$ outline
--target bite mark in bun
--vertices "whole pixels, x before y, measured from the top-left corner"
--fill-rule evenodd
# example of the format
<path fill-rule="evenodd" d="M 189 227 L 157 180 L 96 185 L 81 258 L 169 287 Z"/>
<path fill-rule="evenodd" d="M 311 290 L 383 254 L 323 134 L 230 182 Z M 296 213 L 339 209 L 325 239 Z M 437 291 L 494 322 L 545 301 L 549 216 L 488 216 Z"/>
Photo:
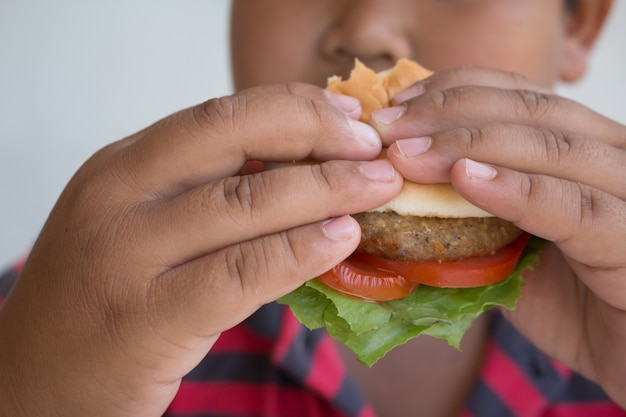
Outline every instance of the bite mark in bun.
<path fill-rule="evenodd" d="M 362 110 L 360 120 L 368 123 L 372 112 L 391 106 L 392 100 L 396 95 L 410 87 L 415 83 L 430 76 L 433 72 L 410 60 L 404 58 L 399 60 L 393 68 L 377 73 L 356 59 L 354 68 L 351 72 L 349 79 L 345 80 L 338 76 L 333 76 L 328 79 L 327 91 L 352 96 L 360 99 Z"/>

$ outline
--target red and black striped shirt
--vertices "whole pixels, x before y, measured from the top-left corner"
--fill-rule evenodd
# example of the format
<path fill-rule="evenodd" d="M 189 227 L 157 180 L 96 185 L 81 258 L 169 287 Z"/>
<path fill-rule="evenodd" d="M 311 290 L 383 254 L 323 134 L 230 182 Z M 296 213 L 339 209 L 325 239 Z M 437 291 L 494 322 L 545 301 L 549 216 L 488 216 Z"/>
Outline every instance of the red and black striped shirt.
<path fill-rule="evenodd" d="M 183 381 L 179 392 L 163 417 L 368 417 L 376 415 L 344 368 L 329 336 L 322 330 L 310 331 L 300 325 L 287 308 L 277 304 L 268 304 L 240 325 L 224 333 L 208 355 Z M 461 417 L 626 417 L 626 412 L 610 401 L 600 387 L 548 358 L 525 339 L 505 320 L 498 314 L 492 314 L 486 357 L 472 392 Z M 10 290 L 19 273 L 19 265 L 0 276 L 0 303 Z"/>

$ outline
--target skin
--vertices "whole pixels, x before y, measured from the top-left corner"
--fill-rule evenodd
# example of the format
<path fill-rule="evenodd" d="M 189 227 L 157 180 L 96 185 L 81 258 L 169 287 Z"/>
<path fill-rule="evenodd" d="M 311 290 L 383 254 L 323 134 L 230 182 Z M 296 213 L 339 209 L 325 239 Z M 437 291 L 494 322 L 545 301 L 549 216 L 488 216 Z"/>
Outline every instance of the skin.
<path fill-rule="evenodd" d="M 25 416 L 97 415 L 102 416 L 160 416 L 175 394 L 181 378 L 199 362 L 221 332 L 239 323 L 264 303 L 274 300 L 342 260 L 358 246 L 359 227 L 346 215 L 376 207 L 398 194 L 403 177 L 419 182 L 451 181 L 463 196 L 479 206 L 555 243 L 527 279 L 519 309 L 508 315 L 521 331 L 542 349 L 602 385 L 615 401 L 625 407 L 626 361 L 626 259 L 619 243 L 626 239 L 625 128 L 577 104 L 550 94 L 550 87 L 559 80 L 574 81 L 583 75 L 590 50 L 612 1 L 583 1 L 577 13 L 566 15 L 559 0 L 358 1 L 238 0 L 233 2 L 233 69 L 239 93 L 186 109 L 97 152 L 74 176 L 52 211 L 14 289 L 0 313 L 0 415 Z M 379 71 L 404 55 L 440 72 L 399 96 L 399 106 L 374 115 L 374 130 L 354 121 L 361 111 L 355 100 L 325 94 L 320 88 L 330 74 L 347 74 L 355 56 Z M 290 161 L 309 157 L 335 162 L 259 173 L 247 160 Z M 367 162 L 378 154 L 382 144 L 390 147 L 389 162 Z"/>

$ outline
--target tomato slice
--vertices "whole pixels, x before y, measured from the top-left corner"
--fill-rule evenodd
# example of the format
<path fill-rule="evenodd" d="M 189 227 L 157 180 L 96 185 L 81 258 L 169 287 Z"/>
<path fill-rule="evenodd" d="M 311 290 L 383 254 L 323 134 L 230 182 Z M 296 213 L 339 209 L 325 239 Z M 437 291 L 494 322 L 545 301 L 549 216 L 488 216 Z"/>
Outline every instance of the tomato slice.
<path fill-rule="evenodd" d="M 490 255 L 467 258 L 462 260 L 445 262 L 433 261 L 417 263 L 406 263 L 379 258 L 376 263 L 380 262 L 387 268 L 392 268 L 407 280 L 426 285 L 443 288 L 472 288 L 495 284 L 507 278 L 515 269 L 522 252 L 530 238 L 529 234 L 525 233 L 512 243 Z"/>
<path fill-rule="evenodd" d="M 330 270 L 318 277 L 319 280 L 330 287 L 344 294 L 371 301 L 385 301 L 404 298 L 416 288 L 419 284 L 407 280 L 393 271 L 379 268 L 362 261 L 358 254 L 354 254 Z"/>
<path fill-rule="evenodd" d="M 468 258 L 458 261 L 433 261 L 417 263 L 407 263 L 388 259 L 364 253 L 355 253 L 343 262 L 319 277 L 320 281 L 333 288 L 346 294 L 369 300 L 380 301 L 402 298 L 410 293 L 420 284 L 444 288 L 471 288 L 495 284 L 505 279 L 515 270 L 520 256 L 531 235 L 525 233 L 515 241 L 491 255 Z"/>

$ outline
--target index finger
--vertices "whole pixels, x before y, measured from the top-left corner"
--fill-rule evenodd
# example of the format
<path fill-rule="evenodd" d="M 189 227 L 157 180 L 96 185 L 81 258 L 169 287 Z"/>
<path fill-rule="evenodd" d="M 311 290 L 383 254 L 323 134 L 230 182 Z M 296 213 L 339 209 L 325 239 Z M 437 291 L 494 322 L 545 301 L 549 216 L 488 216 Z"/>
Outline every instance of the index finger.
<path fill-rule="evenodd" d="M 117 143 L 105 151 L 118 154 L 112 160 L 117 172 L 125 172 L 124 185 L 147 195 L 169 196 L 211 180 L 235 174 L 247 160 L 288 161 L 312 157 L 319 160 L 336 159 L 362 160 L 373 159 L 381 150 L 380 138 L 374 129 L 353 119 L 333 105 L 320 88 L 314 95 L 310 86 L 294 85 L 286 92 L 284 87 L 276 86 L 274 95 L 270 86 L 259 90 L 260 95 L 250 92 L 214 99 L 172 115 L 131 138 Z"/>
<path fill-rule="evenodd" d="M 431 76 L 416 83 L 408 89 L 396 95 L 392 100 L 392 104 L 400 104 L 425 93 L 449 89 L 466 86 L 478 86 L 508 89 L 531 90 L 547 94 L 552 93 L 551 89 L 544 87 L 517 73 L 488 68 L 470 67 L 458 67 L 436 72 Z"/>
<path fill-rule="evenodd" d="M 372 113 L 371 122 L 380 133 L 386 147 L 400 139 L 428 136 L 444 130 L 507 123 L 572 132 L 582 136 L 599 138 L 608 145 L 619 147 L 626 147 L 626 128 L 618 128 L 616 123 L 586 107 L 571 100 L 533 90 L 519 89 L 504 89 L 495 87 L 473 86 L 466 86 L 426 92 L 400 105 L 377 111 Z"/>
<path fill-rule="evenodd" d="M 488 87 L 490 91 L 507 90 L 511 100 L 501 103 L 500 109 L 525 108 L 528 112 L 515 122 L 525 122 L 530 125 L 537 125 L 537 116 L 541 116 L 541 122 L 552 121 L 558 122 L 563 120 L 560 115 L 584 114 L 592 117 L 592 124 L 585 117 L 568 118 L 568 128 L 572 133 L 581 134 L 587 133 L 602 138 L 609 145 L 622 148 L 626 147 L 626 130 L 616 137 L 614 129 L 604 128 L 613 123 L 603 116 L 569 99 L 567 107 L 561 107 L 566 98 L 558 98 L 560 106 L 552 105 L 557 100 L 552 89 L 537 83 L 517 73 L 489 68 L 471 67 L 459 67 L 444 70 L 416 83 L 410 88 L 398 94 L 393 98 L 392 103 L 398 105 L 405 103 L 412 99 L 433 94 L 431 101 L 446 100 L 451 97 L 460 98 L 455 92 L 463 93 L 464 87 Z M 478 104 L 473 108 L 486 114 L 498 114 L 498 106 L 494 109 Z M 559 108 L 564 110 L 553 118 L 543 119 L 548 112 Z M 451 108 L 457 101 L 448 100 Z M 584 113 L 575 113 L 583 109 Z M 445 94 L 446 89 L 451 94 Z M 477 122 L 482 119 L 474 118 Z"/>

